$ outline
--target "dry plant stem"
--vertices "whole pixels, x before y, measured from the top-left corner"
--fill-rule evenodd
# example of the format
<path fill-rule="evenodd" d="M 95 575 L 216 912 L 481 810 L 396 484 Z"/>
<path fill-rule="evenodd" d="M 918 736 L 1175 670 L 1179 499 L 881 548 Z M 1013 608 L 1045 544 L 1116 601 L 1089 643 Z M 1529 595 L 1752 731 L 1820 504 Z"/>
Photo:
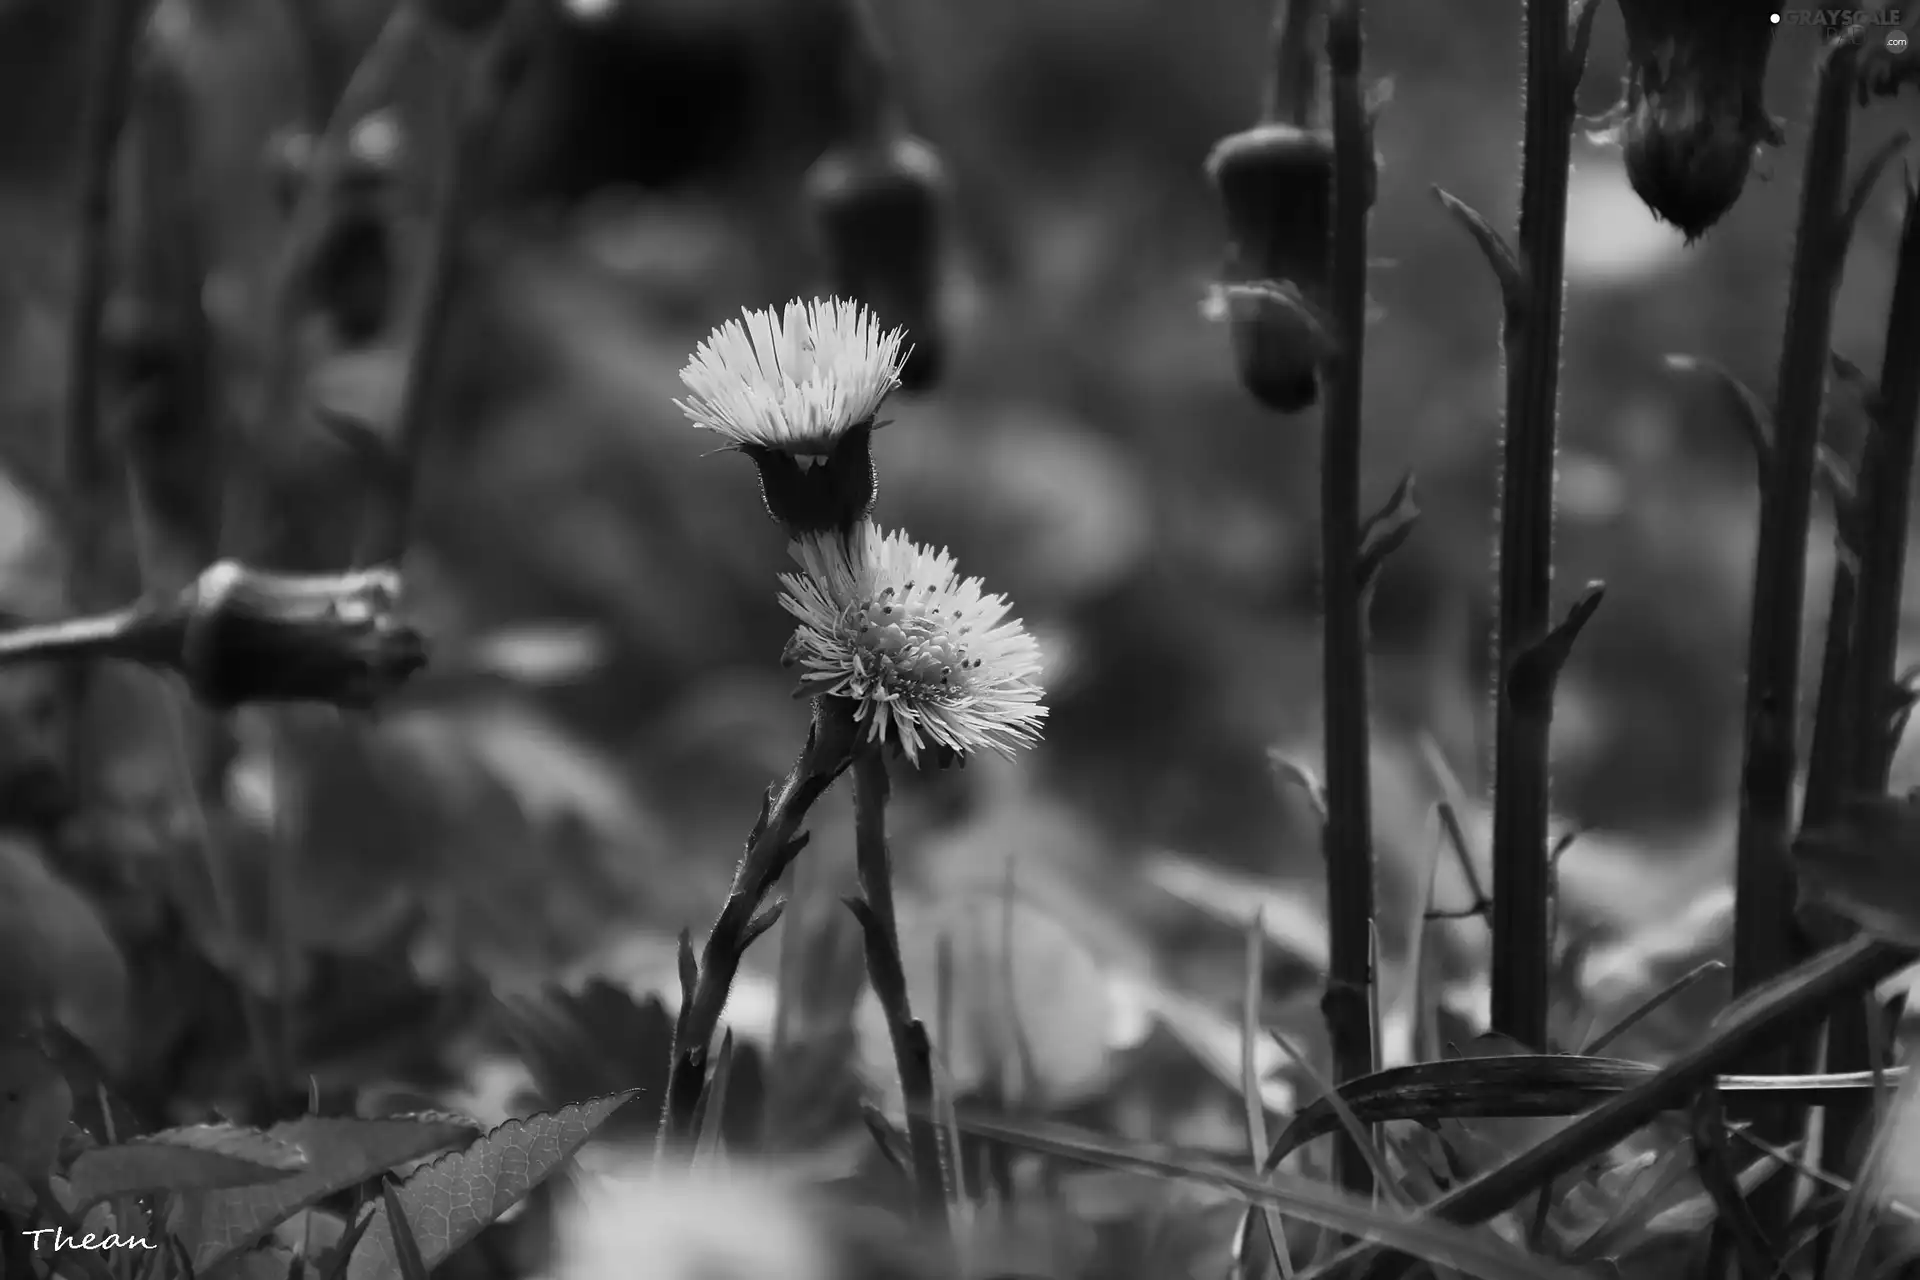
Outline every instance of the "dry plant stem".
<path fill-rule="evenodd" d="M 128 283 L 145 309 L 158 318 L 178 369 L 150 394 L 127 407 L 126 438 L 141 438 L 144 449 L 128 449 L 132 464 L 164 472 L 170 447 L 148 430 L 147 417 L 169 417 L 186 427 L 193 441 L 215 440 L 213 449 L 187 449 L 188 457 L 221 463 L 217 442 L 218 420 L 212 329 L 204 304 L 208 258 L 200 184 L 190 179 L 198 170 L 192 90 L 176 52 L 157 40 L 146 49 L 136 72 L 133 117 L 134 181 L 125 223 L 135 230 L 136 245 Z M 218 558 L 211 501 L 195 504 L 189 526 L 172 530 L 196 567 Z M 216 475 L 199 476 L 205 499 L 218 498 Z"/>
<path fill-rule="evenodd" d="M 855 810 L 856 870 L 861 896 L 856 911 L 863 929 L 869 980 L 884 1014 L 901 1081 L 916 1202 L 925 1226 L 943 1230 L 947 1223 L 947 1190 L 935 1116 L 931 1050 L 925 1026 L 913 1016 L 900 949 L 886 821 L 890 785 L 885 761 L 876 747 L 864 746 L 852 763 Z"/>
<path fill-rule="evenodd" d="M 1789 858 L 1797 752 L 1807 547 L 1820 422 L 1828 368 L 1834 298 L 1844 251 L 1843 202 L 1857 48 L 1842 40 L 1823 55 L 1805 170 L 1775 408 L 1772 459 L 1763 476 L 1751 611 L 1745 707 L 1745 745 L 1738 818 L 1733 989 L 1739 995 L 1793 964 L 1799 949 L 1794 880 Z M 1803 1108 L 1762 1106 L 1753 1113 L 1757 1136 L 1783 1146 L 1792 1143 L 1805 1119 Z M 1745 1069 L 1760 1073 L 1809 1069 L 1815 1042 L 1804 1036 L 1796 1043 L 1775 1045 Z M 1784 1221 L 1785 1204 L 1760 1208 L 1761 1221 Z"/>
<path fill-rule="evenodd" d="M 356 564 L 398 562 L 408 543 L 423 452 L 437 412 L 448 348 L 449 322 L 462 282 L 489 147 L 507 90 L 508 28 L 501 29 L 490 44 L 466 54 L 453 96 L 454 141 L 445 158 L 432 232 L 432 254 L 397 421 L 393 431 L 387 491 L 372 505 L 356 556 Z"/>
<path fill-rule="evenodd" d="M 137 655 L 154 643 L 147 638 L 155 616 L 144 606 L 136 605 L 106 613 L 0 632 L 0 669 L 17 664 L 52 661 L 79 665 L 102 658 L 141 660 Z"/>
<path fill-rule="evenodd" d="M 1522 296 L 1510 299 L 1505 327 L 1506 398 L 1498 565 L 1498 634 L 1493 803 L 1492 1028 L 1534 1048 L 1547 1049 L 1551 962 L 1549 908 L 1551 872 L 1548 864 L 1550 688 L 1543 706 L 1521 705 L 1508 678 L 1526 651 L 1544 639 L 1550 628 L 1556 432 L 1564 283 L 1563 272 L 1574 70 L 1569 59 L 1569 14 L 1566 0 L 1528 0 L 1526 8 L 1525 113 L 1518 246 Z"/>
<path fill-rule="evenodd" d="M 108 517 L 104 508 L 112 478 L 102 434 L 103 323 L 111 285 L 115 153 L 130 110 L 136 52 L 150 0 L 110 0 L 95 7 L 80 185 L 76 273 L 73 304 L 70 312 L 68 384 L 61 461 L 69 555 L 69 594 L 75 607 L 86 608 L 96 587 L 102 537 Z M 65 684 L 70 781 L 83 782 L 88 751 L 83 712 L 88 686 L 88 668 L 78 664 L 69 671 Z"/>
<path fill-rule="evenodd" d="M 700 955 L 693 990 L 684 1001 L 677 1022 L 657 1146 L 659 1152 L 692 1137 L 692 1124 L 702 1091 L 708 1055 L 745 950 L 765 927 L 760 909 L 806 840 L 800 829 L 813 805 L 851 764 L 856 728 L 841 700 L 816 700 L 806 746 L 785 779 L 769 790 L 726 901 Z"/>
<path fill-rule="evenodd" d="M 1920 414 L 1920 245 L 1920 188 L 1909 188 L 1874 412 L 1872 465 L 1863 469 L 1860 486 L 1860 576 L 1854 624 L 1848 722 L 1855 739 L 1848 753 L 1850 790 L 1872 794 L 1887 791 L 1894 745 L 1889 719 L 1896 682 L 1917 425 Z M 1825 1110 L 1822 1165 L 1850 1177 L 1872 1112 L 1871 1105 L 1848 1100 Z M 1872 1067 L 1867 1002 L 1857 1002 L 1828 1023 L 1827 1071 L 1860 1070 Z"/>
<path fill-rule="evenodd" d="M 1327 818 L 1322 831 L 1327 870 L 1330 946 L 1327 988 L 1322 1006 L 1331 1041 L 1336 1083 L 1372 1072 L 1375 1048 L 1371 1028 L 1373 873 L 1369 763 L 1368 675 L 1363 591 L 1358 570 L 1361 535 L 1359 500 L 1367 240 L 1368 185 L 1372 168 L 1371 138 L 1359 79 L 1363 42 L 1360 0 L 1341 0 L 1327 19 L 1327 48 L 1332 81 L 1335 157 L 1331 258 L 1333 352 L 1323 373 L 1325 396 L 1322 437 L 1321 511 L 1324 599 L 1323 660 Z M 1372 1188 L 1368 1165 L 1352 1142 L 1343 1136 L 1335 1152 L 1336 1179 L 1348 1189 L 1363 1194 Z"/>
<path fill-rule="evenodd" d="M 298 334 L 308 301 L 300 285 L 304 270 L 326 230 L 332 196 L 349 155 L 350 134 L 357 123 L 385 103 L 421 36 L 423 20 L 416 3 L 398 4 L 368 52 L 355 69 L 312 152 L 312 161 L 271 274 L 264 396 L 258 426 L 269 433 L 282 430 L 298 409 L 301 388 Z M 250 491 L 253 480 L 237 473 L 229 476 L 222 540 L 228 550 L 249 531 L 239 530 L 240 513 L 268 497 Z"/>
<path fill-rule="evenodd" d="M 847 42 L 843 64 L 843 89 L 848 116 L 848 141 L 878 148 L 888 140 L 906 133 L 905 111 L 895 84 L 893 61 L 871 0 L 843 0 L 844 18 L 847 25 Z"/>
<path fill-rule="evenodd" d="M 1459 1224 L 1483 1222 L 1514 1206 L 1547 1182 L 1566 1175 L 1628 1137 L 1666 1110 L 1685 1105 L 1726 1069 L 1745 1060 L 1786 1031 L 1815 1018 L 1834 1001 L 1852 998 L 1919 960 L 1920 952 L 1861 937 L 1827 950 L 1781 976 L 1768 989 L 1728 1009 L 1708 1041 L 1675 1059 L 1648 1082 L 1598 1105 L 1549 1138 L 1435 1201 L 1428 1209 L 1439 1218 Z M 1344 1262 L 1377 1252 L 1372 1246 L 1363 1246 L 1342 1256 Z M 1373 1273 L 1390 1276 L 1405 1275 L 1404 1264 Z"/>

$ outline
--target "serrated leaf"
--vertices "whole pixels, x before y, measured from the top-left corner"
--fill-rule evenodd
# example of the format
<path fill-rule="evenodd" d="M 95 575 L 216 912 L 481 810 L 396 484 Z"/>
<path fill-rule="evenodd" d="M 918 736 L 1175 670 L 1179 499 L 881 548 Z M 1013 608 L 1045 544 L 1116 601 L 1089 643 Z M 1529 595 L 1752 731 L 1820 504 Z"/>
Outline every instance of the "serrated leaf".
<path fill-rule="evenodd" d="M 164 1192 L 174 1193 L 244 1187 L 285 1179 L 307 1168 L 307 1157 L 299 1147 L 263 1131 L 232 1125 L 198 1125 L 166 1130 L 119 1145 L 98 1147 L 82 1152 L 74 1161 L 67 1177 L 77 1206 L 84 1207 L 108 1198 Z"/>
<path fill-rule="evenodd" d="M 188 1251 L 198 1274 L 255 1242 L 281 1222 L 324 1197 L 371 1178 L 395 1166 L 470 1140 L 480 1131 L 476 1124 L 464 1118 L 437 1113 L 373 1119 L 309 1116 L 274 1126 L 268 1133 L 305 1151 L 308 1166 L 296 1175 L 273 1183 L 240 1189 L 189 1194 L 179 1199 L 172 1228 Z"/>
<path fill-rule="evenodd" d="M 425 1265 L 430 1269 L 471 1239 L 558 1170 L 635 1092 L 627 1091 L 569 1105 L 556 1112 L 507 1121 L 462 1152 L 446 1155 L 409 1175 L 395 1194 L 409 1221 Z M 384 1205 L 374 1205 L 363 1239 L 348 1265 L 347 1280 L 401 1280 L 401 1269 Z"/>
<path fill-rule="evenodd" d="M 427 1280 L 428 1267 L 420 1251 L 411 1227 L 406 1209 L 400 1202 L 391 1179 L 381 1179 L 381 1205 L 389 1228 L 396 1258 L 403 1280 Z"/>

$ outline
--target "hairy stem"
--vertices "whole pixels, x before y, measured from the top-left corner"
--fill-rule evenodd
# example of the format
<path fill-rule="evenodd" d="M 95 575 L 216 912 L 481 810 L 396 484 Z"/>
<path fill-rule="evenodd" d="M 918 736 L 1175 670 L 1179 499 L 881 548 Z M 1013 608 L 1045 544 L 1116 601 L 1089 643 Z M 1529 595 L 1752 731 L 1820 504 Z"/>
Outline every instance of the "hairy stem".
<path fill-rule="evenodd" d="M 1569 57 L 1569 19 L 1567 0 L 1529 0 L 1526 7 L 1525 114 L 1517 256 L 1523 284 L 1521 296 L 1511 300 L 1505 329 L 1506 399 L 1499 544 L 1492 855 L 1493 875 L 1491 1020 L 1494 1029 L 1534 1048 L 1547 1049 L 1551 975 L 1550 870 L 1548 858 L 1550 689 L 1541 705 L 1524 705 L 1509 678 L 1526 653 L 1546 638 L 1550 625 L 1556 436 L 1563 300 L 1563 265 L 1574 80 Z"/>
<path fill-rule="evenodd" d="M 1794 881 L 1789 855 L 1793 829 L 1793 792 L 1797 765 L 1806 557 L 1819 435 L 1829 362 L 1834 297 L 1844 253 L 1843 203 L 1857 47 L 1842 40 L 1823 55 L 1804 176 L 1775 407 L 1772 459 L 1763 476 L 1752 595 L 1745 706 L 1745 749 L 1739 797 L 1733 972 L 1734 992 L 1742 993 L 1788 968 L 1800 952 Z M 1792 1072 L 1810 1068 L 1816 1041 L 1805 1035 L 1797 1042 L 1773 1045 L 1745 1069 L 1757 1072 Z M 1795 1140 L 1805 1108 L 1763 1105 L 1752 1112 L 1761 1138 L 1782 1146 Z M 1780 1221 L 1786 1206 L 1761 1206 L 1761 1221 Z"/>
<path fill-rule="evenodd" d="M 863 929 L 869 980 L 885 1017 L 901 1083 L 916 1199 L 924 1224 L 942 1231 L 947 1225 L 947 1184 L 936 1123 L 931 1048 L 925 1026 L 913 1016 L 900 951 L 885 814 L 890 790 L 885 761 L 873 746 L 860 749 L 852 766 L 856 821 L 856 868 L 861 897 L 855 906 Z"/>
<path fill-rule="evenodd" d="M 1860 487 L 1860 574 L 1852 650 L 1849 725 L 1855 738 L 1847 755 L 1851 790 L 1876 795 L 1887 791 L 1894 747 L 1891 713 L 1896 686 L 1917 427 L 1920 414 L 1920 326 L 1920 188 L 1909 187 L 1873 416 L 1871 465 L 1862 469 Z M 1822 1167 L 1852 1179 L 1872 1105 L 1850 1100 L 1825 1110 Z M 1834 1071 L 1870 1069 L 1871 1041 L 1867 1019 L 1876 1014 L 1859 1001 L 1828 1023 L 1827 1070 Z"/>
<path fill-rule="evenodd" d="M 1367 646 L 1364 593 L 1359 570 L 1363 363 L 1367 293 L 1367 223 L 1373 167 L 1372 143 L 1360 83 L 1363 38 L 1361 0 L 1342 0 L 1327 19 L 1327 46 L 1332 84 L 1335 156 L 1331 256 L 1332 354 L 1322 374 L 1326 400 L 1322 423 L 1321 526 L 1324 603 L 1323 672 L 1327 815 L 1322 838 L 1327 870 L 1330 947 L 1327 987 L 1322 1006 L 1331 1039 L 1336 1084 L 1372 1072 L 1375 1049 L 1371 1027 L 1373 882 Z M 1335 1152 L 1340 1184 L 1362 1194 L 1371 1188 L 1370 1170 L 1351 1140 L 1344 1137 Z"/>
<path fill-rule="evenodd" d="M 677 1023 L 658 1139 L 658 1151 L 691 1138 L 713 1039 L 746 949 L 771 923 L 761 911 L 767 897 L 807 840 L 801 828 L 813 805 L 852 763 L 856 728 L 841 699 L 818 699 L 814 705 L 813 720 L 804 749 L 785 779 L 769 790 L 726 901 L 699 957 L 693 990 L 683 1003 Z"/>

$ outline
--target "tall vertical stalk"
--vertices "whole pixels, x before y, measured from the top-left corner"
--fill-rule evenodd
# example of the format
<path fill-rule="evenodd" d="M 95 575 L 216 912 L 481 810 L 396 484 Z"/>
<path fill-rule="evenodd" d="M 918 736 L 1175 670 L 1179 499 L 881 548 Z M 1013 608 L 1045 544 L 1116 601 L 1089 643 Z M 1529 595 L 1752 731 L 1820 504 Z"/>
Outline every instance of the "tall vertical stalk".
<path fill-rule="evenodd" d="M 1367 223 L 1374 172 L 1371 132 L 1360 82 L 1363 43 L 1361 0 L 1336 0 L 1327 18 L 1326 39 L 1332 94 L 1334 169 L 1330 255 L 1331 341 L 1322 376 L 1325 400 L 1322 424 L 1321 493 L 1322 578 L 1324 597 L 1323 672 L 1327 815 L 1322 837 L 1327 869 L 1330 945 L 1327 987 L 1323 1002 L 1338 1083 L 1372 1072 L 1375 1052 L 1371 1023 L 1373 875 L 1365 594 L 1360 571 L 1362 532 L 1359 503 L 1365 322 L 1367 299 Z M 1344 1137 L 1335 1151 L 1339 1183 L 1359 1193 L 1371 1189 L 1369 1168 L 1352 1142 Z"/>
<path fill-rule="evenodd" d="M 1516 680 L 1524 657 L 1547 638 L 1550 626 L 1556 440 L 1564 281 L 1564 248 L 1573 97 L 1579 73 L 1570 53 L 1567 0 L 1527 0 L 1525 25 L 1525 113 L 1516 274 L 1510 286 L 1504 336 L 1506 392 L 1498 563 L 1498 630 L 1493 803 L 1492 1027 L 1524 1044 L 1547 1049 L 1550 1001 L 1549 747 L 1553 683 Z"/>
<path fill-rule="evenodd" d="M 1793 875 L 1789 858 L 1798 733 L 1807 547 L 1820 424 L 1827 377 L 1834 298 L 1845 248 L 1845 184 L 1857 46 L 1842 40 L 1824 52 L 1806 161 L 1774 413 L 1774 437 L 1770 463 L 1764 468 L 1751 610 L 1745 706 L 1745 749 L 1739 797 L 1733 982 L 1736 993 L 1745 992 L 1792 966 L 1799 948 Z M 1756 1117 L 1763 1125 L 1758 1136 L 1782 1144 L 1792 1140 L 1800 1111 L 1773 1106 Z M 1811 1056 L 1806 1040 L 1774 1047 L 1752 1070 L 1792 1071 Z"/>
<path fill-rule="evenodd" d="M 483 46 L 465 51 L 449 95 L 453 133 L 440 176 L 423 304 L 417 321 L 383 488 L 368 511 L 355 557 L 357 564 L 399 561 L 409 543 L 422 459 L 441 404 L 451 323 L 471 253 L 469 242 L 496 124 L 513 85 L 515 56 L 513 27 L 503 23 Z"/>
<path fill-rule="evenodd" d="M 902 1089 L 915 1200 L 924 1226 L 943 1231 L 947 1224 L 948 1178 L 944 1168 L 936 1120 L 931 1047 L 924 1024 L 913 1016 L 901 957 L 886 820 L 890 788 L 885 761 L 873 744 L 859 748 L 853 762 L 857 875 L 861 897 L 848 900 L 862 928 L 870 984 L 885 1017 Z"/>
<path fill-rule="evenodd" d="M 1854 619 L 1848 723 L 1855 737 L 1847 757 L 1849 789 L 1870 794 L 1883 794 L 1888 786 L 1895 741 L 1890 722 L 1896 689 L 1898 653 L 1920 401 L 1920 240 L 1920 186 L 1909 185 L 1894 286 L 1887 319 L 1881 370 L 1872 404 L 1871 465 L 1862 468 L 1859 490 L 1859 567 Z M 1850 1101 L 1828 1106 L 1823 1138 L 1822 1167 L 1849 1177 L 1871 1105 Z M 1830 1072 L 1870 1069 L 1869 1007 L 1863 1002 L 1836 1015 L 1828 1027 L 1827 1068 Z"/>
<path fill-rule="evenodd" d="M 103 323 L 111 288 L 116 154 L 130 109 L 137 47 L 151 0 L 110 0 L 94 7 L 79 186 L 74 298 L 69 315 L 67 390 L 60 459 L 66 508 L 63 532 L 68 540 L 71 605 L 82 612 L 91 606 L 107 515 L 103 509 L 116 479 L 102 437 Z M 87 749 L 84 716 L 89 667 L 76 663 L 65 674 L 69 779 L 83 786 Z"/>

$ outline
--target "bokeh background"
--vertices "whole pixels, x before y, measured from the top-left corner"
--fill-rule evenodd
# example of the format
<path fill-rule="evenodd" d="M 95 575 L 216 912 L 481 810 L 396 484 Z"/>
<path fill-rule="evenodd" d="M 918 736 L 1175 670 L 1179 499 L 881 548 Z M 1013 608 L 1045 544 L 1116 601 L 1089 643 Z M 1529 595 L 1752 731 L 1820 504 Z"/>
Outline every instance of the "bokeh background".
<path fill-rule="evenodd" d="M 232 1092 L 243 993 L 299 995 L 301 1070 L 350 1095 L 409 1089 L 502 1115 L 528 1074 L 483 1016 L 497 992 L 601 978 L 639 996 L 670 990 L 675 935 L 711 921 L 764 787 L 799 748 L 806 714 L 777 662 L 787 625 L 773 592 L 786 555 L 743 458 L 722 455 L 674 409 L 680 365 L 713 324 L 823 287 L 798 198 L 802 173 L 834 135 L 842 26 L 829 0 L 552 0 L 551 24 L 493 152 L 409 569 L 437 665 L 377 720 L 243 717 L 233 749 L 183 789 L 212 732 L 141 673 L 116 673 L 98 696 L 97 777 L 63 780 L 44 673 L 4 676 L 10 802 L 18 811 L 0 912 L 12 969 L 169 1106 Z M 1223 233 L 1201 163 L 1215 139 L 1253 123 L 1266 64 L 1264 7 L 1253 0 L 890 0 L 877 6 L 913 126 L 945 159 L 955 187 L 944 295 L 950 369 L 936 391 L 896 398 L 876 443 L 882 521 L 940 545 L 1013 599 L 1048 651 L 1048 741 L 1016 762 L 899 780 L 894 839 L 923 1003 L 938 935 L 953 938 L 965 1014 L 946 1029 L 959 1083 L 1004 1086 L 1006 992 L 1034 1045 L 1028 1094 L 1066 1107 L 1100 1099 L 1123 1131 L 1232 1147 L 1242 929 L 1265 908 L 1269 1016 L 1316 1044 L 1313 974 L 1326 944 L 1312 814 L 1270 755 L 1317 756 L 1316 418 L 1266 414 L 1236 384 L 1226 333 L 1201 314 Z M 1635 991 L 1718 947 L 1724 920 L 1756 489 L 1747 441 L 1713 385 L 1668 370 L 1667 353 L 1708 356 L 1771 395 L 1815 36 L 1782 27 L 1769 98 L 1788 126 L 1730 217 L 1695 247 L 1650 219 L 1603 142 L 1575 141 L 1557 539 L 1564 594 L 1603 578 L 1609 594 L 1566 671 L 1556 724 L 1556 805 L 1579 838 L 1561 860 L 1569 1041 Z M 1480 831 L 1500 384 L 1496 291 L 1481 260 L 1429 193 L 1438 184 L 1507 226 L 1517 196 L 1519 15 L 1515 4 L 1382 1 L 1368 6 L 1368 74 L 1392 85 L 1380 122 L 1364 455 L 1374 502 L 1414 471 L 1422 524 L 1388 569 L 1375 604 L 1377 836 L 1389 1005 L 1423 948 L 1442 947 L 1462 1028 L 1474 1029 L 1484 923 L 1420 919 L 1471 901 L 1432 812 L 1457 784 L 1469 833 Z M 148 262 L 155 225 L 188 226 L 205 265 L 197 300 L 209 327 L 205 404 L 154 423 L 122 405 L 110 418 L 144 468 L 149 528 L 120 515 L 98 604 L 182 580 L 199 562 L 218 439 L 268 515 L 229 546 L 314 567 L 340 564 L 365 477 L 322 421 L 391 422 L 404 370 L 444 124 L 448 51 L 429 47 L 409 69 L 397 104 L 396 313 L 363 342 L 302 330 L 303 402 L 284 420 L 262 421 L 267 282 L 284 223 L 265 156 L 374 38 L 389 0 L 162 0 L 151 40 L 186 90 L 171 160 L 126 179 L 124 262 Z M 21 619 L 69 612 L 49 478 L 66 373 L 86 15 L 82 0 L 0 0 L 0 431 L 10 488 L 0 506 L 0 598 Z M 851 816 L 838 791 L 819 808 L 789 922 L 755 949 L 732 1019 L 750 1040 L 772 1036 L 776 958 L 804 950 L 851 1002 L 859 968 L 836 897 L 849 878 Z M 1837 350 L 1877 369 L 1899 208 L 1891 182 L 1866 207 L 1839 302 Z M 1581 103 L 1599 131 L 1623 72 L 1618 12 L 1604 5 Z M 1812 601 L 1825 604 L 1833 532 L 1823 509 L 1810 548 Z M 1862 114 L 1860 154 L 1900 124 L 1910 102 Z M 1831 427 L 1844 449 L 1859 409 L 1841 385 Z M 800 994 L 788 1006 L 831 1022 L 833 999 Z M 1277 1053 L 1268 1068 L 1282 1110 L 1291 1068 Z M 1643 1030 L 1646 1053 L 1682 1031 Z"/>

